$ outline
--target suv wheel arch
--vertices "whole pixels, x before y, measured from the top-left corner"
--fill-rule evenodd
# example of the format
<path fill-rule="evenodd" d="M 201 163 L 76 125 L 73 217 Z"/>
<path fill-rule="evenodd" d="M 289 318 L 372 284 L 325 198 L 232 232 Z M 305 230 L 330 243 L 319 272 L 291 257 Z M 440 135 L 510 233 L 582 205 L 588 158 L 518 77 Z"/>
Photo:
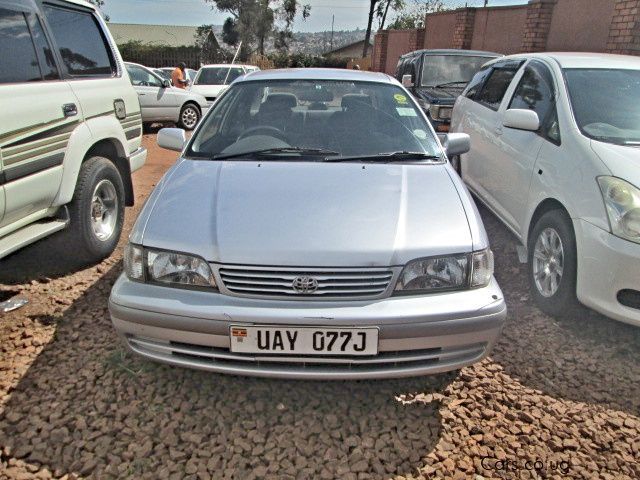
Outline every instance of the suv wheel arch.
<path fill-rule="evenodd" d="M 94 144 L 87 152 L 83 159 L 83 163 L 94 156 L 101 156 L 106 158 L 113 162 L 121 176 L 123 184 L 125 196 L 125 206 L 134 206 L 134 195 L 129 161 L 127 160 L 126 155 L 122 146 L 116 139 L 103 139 Z"/>

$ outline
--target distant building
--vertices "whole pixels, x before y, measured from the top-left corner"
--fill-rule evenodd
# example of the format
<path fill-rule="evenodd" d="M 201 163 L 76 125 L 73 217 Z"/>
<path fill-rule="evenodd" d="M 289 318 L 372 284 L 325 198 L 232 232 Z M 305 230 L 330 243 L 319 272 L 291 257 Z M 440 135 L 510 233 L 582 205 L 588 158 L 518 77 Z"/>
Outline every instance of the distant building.
<path fill-rule="evenodd" d="M 332 56 L 340 58 L 348 59 L 352 59 L 361 58 L 364 46 L 364 39 L 359 41 L 345 45 L 329 51 L 323 53 L 323 56 Z M 369 52 L 371 52 L 373 45 L 370 41 Z"/>
<path fill-rule="evenodd" d="M 138 41 L 144 44 L 169 46 L 173 47 L 188 46 L 193 46 L 196 42 L 196 32 L 198 27 L 194 26 L 172 25 L 158 25 L 136 24 L 114 23 L 109 22 L 108 25 L 110 31 L 116 43 L 120 45 L 132 41 Z"/>

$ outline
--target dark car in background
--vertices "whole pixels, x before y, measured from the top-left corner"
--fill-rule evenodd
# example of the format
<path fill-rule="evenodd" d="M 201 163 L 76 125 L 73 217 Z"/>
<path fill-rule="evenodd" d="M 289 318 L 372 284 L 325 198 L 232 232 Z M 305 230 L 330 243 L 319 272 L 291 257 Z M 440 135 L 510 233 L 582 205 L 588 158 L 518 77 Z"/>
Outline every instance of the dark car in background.
<path fill-rule="evenodd" d="M 483 64 L 502 55 L 497 53 L 481 51 L 446 49 L 438 50 L 419 50 L 408 53 L 399 58 L 395 77 L 409 89 L 427 115 L 437 132 L 448 132 L 452 109 L 456 99 L 462 92 L 470 80 Z"/>

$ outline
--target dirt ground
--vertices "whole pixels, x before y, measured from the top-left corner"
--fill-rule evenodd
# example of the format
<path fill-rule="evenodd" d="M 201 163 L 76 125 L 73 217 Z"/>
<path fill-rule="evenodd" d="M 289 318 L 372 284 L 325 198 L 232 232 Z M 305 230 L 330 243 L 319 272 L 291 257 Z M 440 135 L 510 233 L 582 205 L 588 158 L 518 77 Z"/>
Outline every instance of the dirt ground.
<path fill-rule="evenodd" d="M 532 303 L 525 280 L 525 266 L 518 263 L 513 236 L 489 213 L 482 211 L 496 257 L 496 276 L 505 293 L 509 310 L 507 325 L 491 357 L 454 375 L 387 381 L 323 382 L 285 381 L 224 376 L 154 364 L 129 355 L 122 350 L 108 316 L 107 301 L 110 288 L 120 272 L 123 240 L 114 254 L 100 264 L 88 268 L 70 264 L 70 256 L 54 254 L 48 239 L 0 262 L 0 299 L 18 294 L 30 301 L 22 309 L 0 316 L 0 478 L 118 478 L 349 479 L 509 478 L 640 479 L 640 329 L 609 320 L 585 309 L 559 321 L 542 314 Z M 137 205 L 127 211 L 127 231 L 148 194 L 177 155 L 156 148 L 154 134 L 144 137 L 150 152 L 146 166 L 134 175 Z"/>

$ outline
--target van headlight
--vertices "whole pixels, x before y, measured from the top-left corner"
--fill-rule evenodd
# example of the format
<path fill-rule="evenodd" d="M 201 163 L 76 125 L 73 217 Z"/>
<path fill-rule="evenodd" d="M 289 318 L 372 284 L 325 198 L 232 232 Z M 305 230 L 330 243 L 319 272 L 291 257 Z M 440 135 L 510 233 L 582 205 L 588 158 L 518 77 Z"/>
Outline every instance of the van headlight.
<path fill-rule="evenodd" d="M 619 237 L 636 243 L 640 243 L 640 189 L 629 183 L 617 177 L 606 176 L 602 176 L 597 179 L 604 201 L 610 226 L 611 233 Z"/>
<path fill-rule="evenodd" d="M 402 271 L 394 289 L 396 294 L 416 294 L 434 291 L 473 288 L 485 286 L 489 283 L 493 274 L 493 253 L 488 249 L 469 254 L 464 254 L 418 259 L 408 263 Z"/>
<path fill-rule="evenodd" d="M 216 288 L 215 279 L 207 262 L 199 257 L 182 253 L 144 248 L 138 245 L 128 244 L 125 248 L 124 261 L 125 273 L 131 280 L 162 284 L 169 286 L 192 287 L 200 288 L 204 287 Z"/>

